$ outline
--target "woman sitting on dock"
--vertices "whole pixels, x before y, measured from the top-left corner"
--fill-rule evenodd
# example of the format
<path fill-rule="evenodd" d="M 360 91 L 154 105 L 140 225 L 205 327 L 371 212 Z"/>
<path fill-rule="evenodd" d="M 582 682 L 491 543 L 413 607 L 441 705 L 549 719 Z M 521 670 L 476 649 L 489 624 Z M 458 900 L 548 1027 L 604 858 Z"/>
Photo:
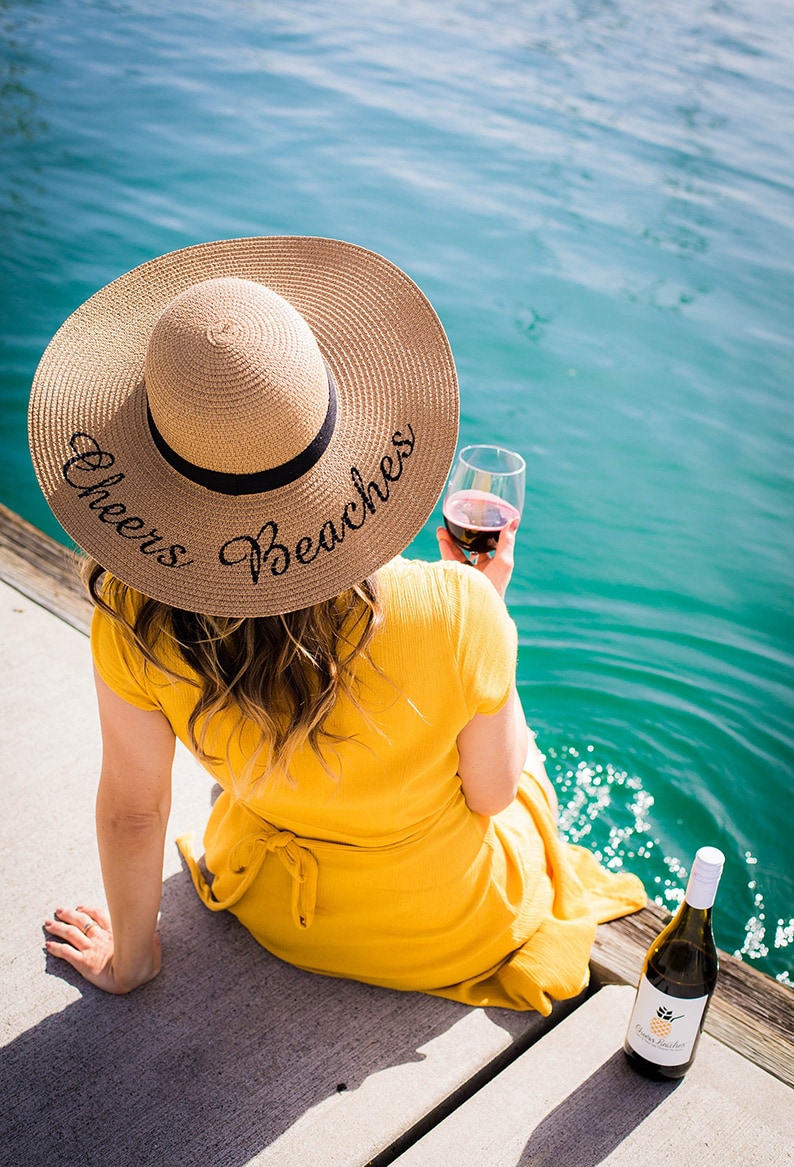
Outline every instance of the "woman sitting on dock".
<path fill-rule="evenodd" d="M 204 861 L 195 861 L 189 836 L 178 841 L 200 896 L 211 910 L 227 909 L 271 952 L 303 969 L 478 1004 L 550 1012 L 552 1000 L 573 997 L 585 987 L 596 924 L 641 908 L 646 896 L 634 875 L 606 873 L 587 850 L 562 843 L 556 833 L 556 800 L 515 691 L 517 633 L 503 602 L 513 565 L 514 526 L 503 529 L 495 554 L 472 566 L 440 530 L 441 561 L 429 564 L 400 557 L 433 512 L 451 464 L 458 427 L 457 379 L 447 340 L 430 303 L 402 272 L 374 253 L 336 240 L 274 237 L 203 244 L 152 260 L 102 289 L 65 322 L 41 360 L 31 398 L 31 444 L 40 483 L 57 518 L 90 558 L 85 571 L 95 605 L 92 638 L 103 745 L 96 825 L 108 908 L 60 909 L 48 923 L 48 949 L 108 993 L 124 993 L 156 977 L 161 963 L 157 925 L 175 738 L 182 740 L 221 785 L 204 834 Z"/>

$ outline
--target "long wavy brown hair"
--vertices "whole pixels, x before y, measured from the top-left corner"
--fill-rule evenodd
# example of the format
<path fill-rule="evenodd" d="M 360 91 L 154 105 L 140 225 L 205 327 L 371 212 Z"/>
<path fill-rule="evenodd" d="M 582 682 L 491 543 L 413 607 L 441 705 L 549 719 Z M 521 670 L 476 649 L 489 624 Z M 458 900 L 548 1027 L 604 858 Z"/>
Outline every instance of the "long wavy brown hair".
<path fill-rule="evenodd" d="M 229 762 L 229 741 L 250 721 L 259 729 L 259 745 L 234 783 L 258 785 L 277 770 L 290 776 L 290 763 L 296 751 L 307 743 L 327 772 L 329 768 L 322 748 L 347 740 L 327 729 L 328 718 L 341 695 L 350 698 L 368 722 L 355 681 L 354 664 L 362 656 L 369 659 L 369 646 L 383 618 L 374 576 L 327 601 L 284 615 L 244 618 L 210 616 L 184 611 L 141 595 L 87 557 L 80 570 L 92 602 L 122 627 L 123 631 L 150 664 L 167 676 L 190 683 L 199 691 L 188 722 L 190 743 L 200 761 L 219 762 L 220 758 L 210 748 L 212 724 L 217 715 L 232 710 L 237 716 L 224 753 Z M 190 672 L 182 673 L 166 663 L 163 650 L 174 650 Z"/>

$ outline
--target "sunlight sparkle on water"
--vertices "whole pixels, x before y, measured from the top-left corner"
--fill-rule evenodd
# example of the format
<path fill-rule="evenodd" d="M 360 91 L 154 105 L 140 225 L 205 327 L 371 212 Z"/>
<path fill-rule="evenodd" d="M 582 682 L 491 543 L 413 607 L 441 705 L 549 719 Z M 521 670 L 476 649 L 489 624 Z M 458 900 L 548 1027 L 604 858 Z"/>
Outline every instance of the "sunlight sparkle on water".
<path fill-rule="evenodd" d="M 570 843 L 587 846 L 604 866 L 611 870 L 630 869 L 641 877 L 655 902 L 673 913 L 683 900 L 689 870 L 676 855 L 667 855 L 658 835 L 659 825 L 653 818 L 654 796 L 645 787 L 641 778 L 597 759 L 596 746 L 563 746 L 546 750 L 547 770 L 556 787 L 560 804 L 559 828 L 561 836 Z M 759 866 L 757 857 L 746 850 L 743 857 L 747 867 L 747 889 L 752 895 L 752 913 L 744 926 L 744 935 L 734 953 L 738 958 L 753 961 L 770 955 L 763 891 L 758 886 Z M 794 946 L 794 919 L 778 919 L 774 931 L 773 948 L 779 953 Z M 790 971 L 786 969 L 773 974 L 781 984 L 794 985 Z"/>

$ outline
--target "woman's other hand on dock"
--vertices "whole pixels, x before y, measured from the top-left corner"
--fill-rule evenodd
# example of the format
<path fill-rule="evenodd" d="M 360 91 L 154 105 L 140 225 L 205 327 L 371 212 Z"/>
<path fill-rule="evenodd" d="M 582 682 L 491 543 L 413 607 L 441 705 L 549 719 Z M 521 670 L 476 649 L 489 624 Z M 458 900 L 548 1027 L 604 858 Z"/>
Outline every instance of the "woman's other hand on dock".
<path fill-rule="evenodd" d="M 120 981 L 114 969 L 114 946 L 109 916 L 103 909 L 85 906 L 74 909 L 57 909 L 53 919 L 45 920 L 45 928 L 52 938 L 44 943 L 48 953 L 69 963 L 90 983 L 111 994 L 123 994 L 154 978 L 160 970 L 161 952 L 159 936 L 154 934 L 150 967 L 140 969 L 136 978 Z"/>

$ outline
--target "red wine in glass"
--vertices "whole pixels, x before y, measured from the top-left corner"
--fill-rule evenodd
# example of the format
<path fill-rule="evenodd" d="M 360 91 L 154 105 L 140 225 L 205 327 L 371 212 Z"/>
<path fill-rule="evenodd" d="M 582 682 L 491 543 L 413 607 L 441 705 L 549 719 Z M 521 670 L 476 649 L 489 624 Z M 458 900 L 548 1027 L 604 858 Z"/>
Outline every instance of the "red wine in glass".
<path fill-rule="evenodd" d="M 472 563 L 480 555 L 495 552 L 500 532 L 507 523 L 520 517 L 524 502 L 525 484 L 525 461 L 518 453 L 494 445 L 469 445 L 460 451 L 448 479 L 443 506 L 443 513 L 448 533 L 459 548 L 472 555 Z"/>
<path fill-rule="evenodd" d="M 466 552 L 477 554 L 487 553 L 495 550 L 501 529 L 512 520 L 519 517 L 519 510 L 504 499 L 485 491 L 471 489 L 458 491 L 447 496 L 442 507 L 446 528 L 457 544 Z"/>

